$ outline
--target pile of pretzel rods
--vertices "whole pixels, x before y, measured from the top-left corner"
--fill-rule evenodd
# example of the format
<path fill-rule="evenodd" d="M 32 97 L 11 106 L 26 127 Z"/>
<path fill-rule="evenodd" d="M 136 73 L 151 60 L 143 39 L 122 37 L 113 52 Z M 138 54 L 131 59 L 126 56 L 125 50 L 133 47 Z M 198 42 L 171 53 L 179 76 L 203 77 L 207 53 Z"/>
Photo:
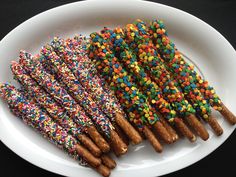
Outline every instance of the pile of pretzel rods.
<path fill-rule="evenodd" d="M 202 121 L 207 122 L 218 137 L 222 134 L 223 130 L 211 112 L 213 108 L 221 113 L 226 120 L 233 126 L 236 122 L 236 118 L 222 102 L 212 86 L 194 70 L 194 66 L 186 61 L 169 38 L 163 22 L 159 20 L 153 20 L 148 27 L 142 20 L 137 20 L 133 23 L 113 29 L 105 28 L 98 32 L 91 33 L 89 39 L 81 35 L 66 39 L 56 37 L 49 43 L 42 47 L 39 54 L 33 55 L 23 50 L 19 54 L 18 61 L 12 61 L 10 66 L 14 79 L 20 83 L 21 87 L 17 88 L 9 83 L 0 83 L 0 95 L 7 104 L 13 114 L 18 117 L 48 140 L 63 150 L 81 165 L 91 167 L 103 176 L 109 176 L 112 169 L 116 167 L 116 162 L 108 155 L 111 151 L 118 157 L 125 154 L 128 150 L 129 143 L 136 145 L 147 139 L 153 147 L 155 151 L 159 153 L 163 151 L 163 144 L 171 144 L 177 141 L 182 137 L 186 137 L 191 142 L 195 142 L 198 136 L 205 141 L 209 138 L 209 134 Z"/>

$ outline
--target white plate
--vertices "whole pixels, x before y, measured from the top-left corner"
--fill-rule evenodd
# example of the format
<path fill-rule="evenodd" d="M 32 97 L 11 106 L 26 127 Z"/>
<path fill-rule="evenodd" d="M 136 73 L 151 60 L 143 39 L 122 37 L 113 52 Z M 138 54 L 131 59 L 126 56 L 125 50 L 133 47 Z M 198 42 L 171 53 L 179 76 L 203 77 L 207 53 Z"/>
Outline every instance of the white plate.
<path fill-rule="evenodd" d="M 236 78 L 231 76 L 236 76 L 236 53 L 233 48 L 221 34 L 204 22 L 189 14 L 177 9 L 163 5 L 149 2 L 137 1 L 127 1 L 123 0 L 115 1 L 109 1 L 105 0 L 95 1 L 88 1 L 69 4 L 42 13 L 28 20 L 9 33 L 0 43 L 0 64 L 1 68 L 0 75 L 0 81 L 13 81 L 9 67 L 10 61 L 16 59 L 21 48 L 33 53 L 37 53 L 42 45 L 49 41 L 53 36 L 57 35 L 65 37 L 71 37 L 76 33 L 88 34 L 106 26 L 111 27 L 131 23 L 138 18 L 148 21 L 158 17 L 164 20 L 171 37 L 176 43 L 178 48 L 195 63 L 201 70 L 204 75 L 216 89 L 218 93 L 228 107 L 236 114 L 235 104 L 236 94 L 232 94 L 236 91 Z M 230 126 L 222 118 L 219 114 L 214 112 L 223 128 L 225 133 L 220 137 L 216 137 L 210 130 L 210 137 L 208 141 L 204 142 L 199 139 L 196 143 L 192 144 L 186 140 L 182 140 L 173 145 L 165 146 L 163 154 L 156 154 L 147 142 L 134 147 L 130 147 L 129 153 L 117 160 L 118 164 L 117 168 L 112 171 L 112 176 L 115 177 L 121 176 L 126 177 L 134 176 L 138 177 L 145 176 L 149 177 L 163 175 L 178 170 L 194 163 L 206 156 L 222 144 L 229 136 L 233 131 L 235 127 Z M 81 167 L 64 153 L 48 142 L 12 115 L 7 108 L 5 104 L 1 100 L 0 113 L 1 117 L 0 122 L 0 137 L 3 143 L 16 153 L 23 158 L 36 165 L 47 170 L 63 175 L 70 176 L 96 176 L 97 174 L 88 168 Z"/>

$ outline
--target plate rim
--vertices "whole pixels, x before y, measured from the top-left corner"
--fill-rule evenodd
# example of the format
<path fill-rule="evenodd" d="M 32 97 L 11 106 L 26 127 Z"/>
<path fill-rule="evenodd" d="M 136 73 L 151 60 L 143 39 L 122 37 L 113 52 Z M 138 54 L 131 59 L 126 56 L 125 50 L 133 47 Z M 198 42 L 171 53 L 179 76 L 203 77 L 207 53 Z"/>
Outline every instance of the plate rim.
<path fill-rule="evenodd" d="M 78 6 L 83 3 L 91 3 L 96 1 L 94 0 L 88 0 L 86 1 L 82 1 L 70 3 L 55 7 L 42 12 L 28 19 L 17 26 L 6 35 L 6 36 L 1 39 L 0 44 L 0 49 L 5 42 L 9 37 L 10 36 L 17 32 L 20 28 L 23 28 L 26 24 L 41 18 L 44 15 L 48 14 L 52 11 L 60 11 L 60 9 L 67 8 L 74 5 L 78 5 Z M 169 9 L 179 12 L 177 13 L 182 13 L 188 16 L 190 16 L 199 22 L 204 24 L 205 25 L 216 33 L 217 33 L 217 36 L 221 37 L 228 46 L 226 47 L 230 47 L 234 50 L 233 46 L 230 43 L 223 35 L 210 25 L 201 19 L 189 13 L 177 8 L 166 5 L 159 3 L 147 1 L 138 0 L 131 0 L 142 4 L 143 3 L 148 3 L 159 6 L 162 6 L 166 8 L 171 8 Z M 226 132 L 228 132 L 227 136 L 222 137 L 219 143 L 206 153 L 200 157 L 189 163 L 181 164 L 181 168 L 177 167 L 173 169 L 168 169 L 167 172 L 160 174 L 160 176 L 162 175 L 171 173 L 185 168 L 199 161 L 204 158 L 210 154 L 223 144 L 231 135 L 235 129 L 235 126 L 230 129 Z M 19 156 L 23 159 L 36 166 L 45 170 L 58 174 L 64 174 L 62 173 L 57 171 L 57 169 L 49 168 L 41 164 L 34 162 L 33 161 L 30 157 L 19 153 L 18 150 L 9 143 L 11 141 L 3 141 L 3 134 L 4 133 L 0 133 L 0 138 L 1 142 L 13 152 Z M 100 0 L 100 4 L 103 1 L 109 1 L 107 0 Z M 137 173 L 130 173 L 135 175 Z M 3 130 L 0 130 L 0 132 L 3 132 Z M 120 1 L 118 0 L 112 0 L 115 1 Z M 122 1 L 126 1 L 124 0 L 119 0 Z"/>

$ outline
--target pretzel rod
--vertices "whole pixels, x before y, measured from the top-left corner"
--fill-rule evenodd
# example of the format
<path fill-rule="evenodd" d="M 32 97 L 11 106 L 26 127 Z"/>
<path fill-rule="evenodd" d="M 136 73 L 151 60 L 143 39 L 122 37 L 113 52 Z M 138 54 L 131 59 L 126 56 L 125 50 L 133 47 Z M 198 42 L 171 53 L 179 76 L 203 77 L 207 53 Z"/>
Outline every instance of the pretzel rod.
<path fill-rule="evenodd" d="M 45 71 L 39 61 L 32 57 L 31 54 L 24 52 L 26 51 L 21 51 L 20 53 L 20 57 L 19 61 L 27 72 L 37 81 L 39 85 L 43 87 L 59 104 L 63 106 L 73 120 L 76 120 L 77 125 L 78 124 L 83 125 L 83 127 L 86 127 L 85 131 L 86 131 L 95 143 L 102 151 L 103 152 L 107 152 L 111 149 L 110 148 L 108 144 L 105 140 L 97 131 L 89 117 L 87 117 L 84 111 L 66 91 L 67 90 L 63 89 L 53 76 L 46 72 Z"/>
<path fill-rule="evenodd" d="M 144 69 L 141 65 L 141 62 L 138 62 L 136 56 L 125 41 L 124 40 L 124 33 L 122 29 L 117 27 L 114 31 L 116 32 L 111 35 L 111 41 L 113 41 L 114 49 L 115 51 L 119 51 L 120 59 L 129 70 L 133 73 L 134 79 L 142 88 L 143 93 L 149 98 L 149 100 L 156 109 L 158 111 L 171 123 L 182 124 L 178 126 L 175 127 L 184 129 L 180 130 L 182 134 L 186 133 L 186 129 L 188 129 L 188 134 L 185 135 L 189 138 L 189 133 L 191 132 L 188 128 L 183 121 L 181 123 L 179 117 L 177 122 L 173 120 L 177 117 L 175 111 L 165 98 L 163 97 L 162 92 L 162 91 L 158 85 L 154 82 L 151 79 L 146 73 Z M 166 123 L 164 119 L 161 119 L 162 124 L 163 124 L 175 140 L 178 139 L 178 136 L 174 129 Z M 191 137 L 194 136 L 193 133 Z M 192 141 L 192 139 L 189 140 Z"/>
<path fill-rule="evenodd" d="M 56 53 L 50 50 L 52 48 L 49 46 L 44 46 L 41 51 L 45 57 L 50 61 L 53 67 L 54 67 L 58 74 L 62 76 L 62 81 L 66 84 L 69 89 L 70 87 L 70 92 L 73 96 L 76 101 L 83 107 L 90 116 L 95 124 L 105 134 L 114 146 L 117 146 L 117 149 L 119 149 L 119 153 L 124 155 L 127 151 L 127 146 L 117 134 L 114 130 L 114 128 L 111 123 L 108 117 L 104 115 L 102 111 L 98 108 L 96 104 L 90 96 L 80 84 L 79 82 L 68 67 L 67 66 L 56 54 Z"/>
<path fill-rule="evenodd" d="M 78 136 L 79 142 L 80 142 L 85 145 L 85 147 L 93 153 L 93 155 L 97 157 L 100 156 L 101 152 L 101 150 L 93 143 L 91 139 L 84 134 L 79 134 Z M 109 156 L 104 154 L 100 157 L 102 162 L 105 166 L 106 166 L 111 169 L 115 168 L 116 164 L 116 162 Z M 40 105 L 34 101 L 32 97 L 29 95 L 29 91 L 24 89 L 23 86 L 20 90 L 19 88 L 18 90 L 24 97 L 25 98 L 31 103 L 35 104 L 40 107 Z M 16 112 L 12 112 L 18 117 L 22 117 L 20 113 L 15 111 Z M 84 162 L 83 161 L 82 165 L 86 165 L 88 163 Z M 45 109 L 43 108 L 40 110 L 45 111 Z M 96 150 L 97 148 L 99 152 L 99 155 Z M 67 131 L 69 134 L 71 133 Z M 14 107 L 13 110 L 15 110 Z M 95 147 L 95 148 L 93 147 L 94 145 Z"/>
<path fill-rule="evenodd" d="M 92 119 L 98 126 L 101 130 L 103 132 L 104 132 L 109 138 L 111 129 L 115 129 L 114 128 L 109 120 L 101 111 L 97 106 L 90 96 L 80 84 L 79 82 L 71 72 L 69 68 L 66 65 L 55 52 L 53 52 L 51 47 L 48 45 L 44 47 L 43 47 L 41 51 L 41 52 L 45 57 L 48 61 L 50 61 L 51 65 L 56 71 L 58 75 L 60 75 L 63 82 L 70 90 L 70 92 L 73 92 L 73 96 L 76 101 L 80 104 Z"/>
<path fill-rule="evenodd" d="M 207 83 L 209 82 L 205 80 L 194 70 L 194 66 L 185 61 L 183 57 L 179 51 L 177 49 L 175 45 L 169 38 L 164 25 L 162 21 L 158 20 L 154 20 L 151 24 L 150 28 L 150 32 L 151 32 L 156 35 L 153 38 L 156 43 L 158 48 L 163 54 L 164 60 L 169 61 L 169 65 L 171 66 L 175 65 L 175 69 L 177 72 L 181 69 L 184 74 L 191 76 L 192 80 L 204 97 L 214 109 L 220 112 L 223 116 L 229 123 L 234 124 L 236 123 L 236 118 L 225 106 L 222 102 L 219 97 L 215 92 L 214 88 Z M 225 109 L 227 113 L 226 114 L 222 113 L 222 112 L 223 107 Z M 165 42 L 161 42 L 162 38 Z"/>
<path fill-rule="evenodd" d="M 133 123 L 142 131 L 145 125 L 159 125 L 155 127 L 160 135 L 167 143 L 171 143 L 172 139 L 169 134 L 163 126 L 159 121 L 159 118 L 153 109 L 146 100 L 148 99 L 142 94 L 140 92 L 137 88 L 136 84 L 133 83 L 130 76 L 119 64 L 116 57 L 114 55 L 109 49 L 106 45 L 108 45 L 107 41 L 101 36 L 99 34 L 93 33 L 91 36 L 90 57 L 96 56 L 97 64 L 96 62 L 97 68 L 101 74 L 110 85 L 112 90 L 114 90 L 116 95 L 120 102 L 122 106 L 126 108 L 126 110 L 129 115 L 129 120 Z"/>
<path fill-rule="evenodd" d="M 53 75 L 63 88 L 68 89 L 68 87 L 63 83 L 62 78 L 61 76 L 57 74 L 56 70 L 52 67 L 51 66 L 49 61 L 43 56 L 38 55 L 38 56 L 35 57 L 40 61 L 40 62 L 46 71 L 46 72 L 51 74 L 52 75 Z M 102 147 L 103 145 L 103 141 L 101 144 L 100 139 L 100 135 L 95 128 L 90 127 L 90 129 L 88 131 L 90 135 L 91 139 L 93 139 L 93 140 L 97 146 Z M 107 151 L 107 146 L 105 146 L 103 151 Z M 88 146 L 90 145 L 87 142 Z"/>
<path fill-rule="evenodd" d="M 100 77 L 94 65 L 90 59 L 88 58 L 87 53 L 85 56 L 81 55 L 81 54 L 86 52 L 83 52 L 83 48 L 87 47 L 88 43 L 88 41 L 82 38 L 84 37 L 81 36 L 75 36 L 73 40 L 67 40 L 66 43 L 67 47 L 72 46 L 74 49 L 75 53 L 77 57 L 75 61 L 73 57 L 70 63 L 68 60 L 68 65 L 74 65 L 71 63 L 73 63 L 77 66 L 74 71 L 78 78 L 80 78 L 82 84 L 93 93 L 94 99 L 99 101 L 100 105 L 104 105 L 103 101 L 104 102 L 106 102 L 106 105 L 112 105 L 108 107 L 108 111 L 104 111 L 108 113 L 111 108 L 119 110 L 115 112 L 115 121 L 122 129 L 131 140 L 133 144 L 137 144 L 141 142 L 142 140 L 141 136 L 139 134 L 132 126 L 127 120 L 127 117 L 122 108 L 115 95 L 114 94 L 107 85 L 104 79 Z M 103 99 L 99 99 L 99 97 L 101 98 Z M 121 131 L 119 131 L 120 133 L 121 135 Z M 98 92 L 94 91 L 97 90 Z M 81 50 L 82 47 L 82 52 Z M 87 65 L 84 64 L 86 63 Z"/>
<path fill-rule="evenodd" d="M 116 124 L 112 125 L 114 126 L 115 130 L 119 136 L 128 147 L 129 144 L 129 139 L 128 138 L 122 129 Z M 141 137 L 140 134 L 139 136 Z"/>
<path fill-rule="evenodd" d="M 108 168 L 113 169 L 116 167 L 116 162 L 108 155 L 102 155 L 101 157 L 103 164 L 107 166 Z"/>
<path fill-rule="evenodd" d="M 143 83 L 148 83 L 151 91 L 150 96 L 157 98 L 162 98 L 162 99 L 166 106 L 170 103 L 172 108 L 171 112 L 173 112 L 172 116 L 168 115 L 170 111 L 163 115 L 171 117 L 172 122 L 176 116 L 175 109 L 178 114 L 186 119 L 190 114 L 194 114 L 196 112 L 193 108 L 184 97 L 183 93 L 176 87 L 174 81 L 172 81 L 170 76 L 161 62 L 154 54 L 156 53 L 147 35 L 143 35 L 144 28 L 140 33 L 138 27 L 133 24 L 128 24 L 125 29 L 125 34 L 126 36 L 125 40 L 137 55 L 137 59 L 135 56 L 131 57 L 128 61 L 130 66 L 137 69 L 140 73 L 141 70 L 144 74 L 140 75 L 146 77 Z M 184 123 L 179 121 L 182 120 L 178 118 L 178 121 L 173 121 L 177 124 L 181 124 L 175 127 L 182 128 L 181 133 L 184 135 L 192 142 L 194 134 L 190 135 L 191 131 Z M 206 140 L 209 136 L 206 130 L 203 125 L 199 127 L 197 125 L 201 125 L 200 122 L 196 125 L 193 123 L 198 121 L 195 116 L 195 120 L 191 123 L 194 129 L 200 128 L 202 130 L 197 130 L 195 131 L 203 133 L 199 135 L 202 139 Z M 126 53 L 121 53 L 122 58 L 127 60 L 124 56 L 132 56 L 132 52 Z M 152 85 L 154 85 L 157 91 L 156 92 L 152 91 Z M 151 80 L 145 73 L 146 70 L 151 77 Z M 145 70 L 141 69 L 140 70 L 141 66 L 144 66 Z M 152 82 L 152 78 L 155 82 Z M 155 99 L 153 102 L 157 102 Z M 121 44 L 124 45 L 124 42 Z"/>
<path fill-rule="evenodd" d="M 114 160 L 110 157 L 107 155 L 103 154 L 101 157 L 101 159 L 102 163 L 111 169 L 115 168 L 115 164 L 116 164 Z M 29 102 L 32 104 L 36 104 L 36 106 L 40 107 L 40 105 L 34 101 L 32 97 L 28 94 L 29 92 L 22 87 L 22 88 L 17 90 L 21 93 L 22 93 L 23 97 Z M 83 134 L 77 136 L 79 136 L 79 142 L 81 142 L 87 144 L 87 147 L 85 148 L 89 149 L 92 148 L 89 146 L 94 146 L 94 143 L 85 135 L 81 135 Z M 19 111 L 16 113 L 17 117 L 22 117 L 21 113 Z M 45 113 L 47 114 L 45 109 L 44 108 L 40 109 Z M 88 164 L 84 161 L 81 163 L 84 165 Z M 99 157 L 101 153 L 101 152 L 99 148 L 97 147 L 96 147 L 100 152 Z M 96 157 L 99 156 L 95 153 L 94 157 L 95 155 Z M 13 108 L 13 110 L 16 110 L 16 109 Z M 68 131 L 67 132 L 70 134 Z M 15 112 L 17 111 L 13 111 Z M 93 151 L 93 148 L 92 149 Z"/>
<path fill-rule="evenodd" d="M 26 88 L 27 92 L 31 97 L 35 99 L 40 106 L 46 109 L 46 110 L 52 118 L 62 126 L 67 132 L 71 134 L 83 143 L 83 145 L 87 148 L 96 156 L 100 156 L 101 152 L 101 151 L 86 135 L 82 134 L 82 130 L 80 130 L 84 128 L 82 126 L 75 123 L 68 115 L 63 108 L 56 103 L 38 84 L 28 75 L 20 64 L 16 62 L 12 62 L 11 67 L 11 69 L 15 79 L 20 83 Z"/>
<path fill-rule="evenodd" d="M 25 99 L 21 93 L 17 91 L 15 87 L 8 84 L 2 84 L 1 82 L 0 87 L 0 94 L 3 98 L 10 106 L 15 108 L 28 119 L 31 123 L 30 125 L 32 125 L 37 128 L 44 137 L 46 137 L 52 142 L 62 149 L 63 148 L 67 153 L 72 155 L 72 156 L 76 153 L 78 153 L 78 157 L 85 158 L 83 159 L 87 161 L 87 163 L 93 167 L 98 167 L 101 163 L 101 159 L 99 159 L 95 157 L 87 150 L 78 143 L 75 138 L 74 138 L 70 135 L 60 126 L 53 121 L 48 115 L 41 111 L 41 109 L 34 104 L 32 104 L 26 100 Z"/>
<path fill-rule="evenodd" d="M 77 40 L 73 39 L 69 39 L 65 42 L 59 38 L 54 38 L 51 46 L 64 61 L 78 79 L 83 86 L 88 91 L 90 95 L 96 102 L 99 107 L 105 114 L 109 116 L 110 120 L 117 123 L 125 132 L 134 144 L 138 144 L 142 140 L 138 133 L 129 123 L 124 117 L 125 114 L 121 108 L 121 107 L 117 100 L 113 99 L 114 97 L 110 97 L 107 92 L 112 92 L 108 88 L 106 93 L 101 86 L 101 81 L 97 74 L 95 67 L 92 65 L 91 61 L 85 53 L 84 47 L 85 39 L 81 36 L 76 38 Z"/>
<path fill-rule="evenodd" d="M 211 111 L 210 106 L 207 102 L 203 97 L 201 93 L 196 87 L 191 78 L 187 76 L 183 76 L 183 72 L 175 73 L 171 73 L 171 75 L 175 75 L 174 77 L 175 81 L 171 78 L 170 74 L 167 69 L 161 58 L 157 54 L 155 51 L 156 48 L 154 46 L 152 42 L 152 40 L 150 40 L 151 36 L 147 31 L 145 23 L 140 20 L 137 20 L 133 26 L 136 26 L 136 34 L 143 38 L 142 40 L 147 41 L 143 48 L 145 50 L 141 50 L 139 55 L 143 62 L 144 63 L 145 63 L 147 68 L 151 68 L 153 69 L 151 73 L 151 74 L 155 76 L 160 76 L 157 78 L 158 77 L 154 77 L 159 80 L 160 83 L 163 83 L 163 88 L 164 92 L 165 90 L 172 94 L 173 98 L 177 98 L 177 101 L 179 97 L 173 97 L 176 95 L 172 93 L 172 91 L 178 89 L 178 83 L 181 83 L 181 87 L 184 94 L 184 95 L 187 99 L 192 105 L 196 111 L 197 115 L 203 118 L 207 121 L 210 119 L 216 119 L 211 115 Z M 213 130 L 214 130 L 217 135 L 221 135 L 223 132 L 222 128 L 220 126 L 216 120 L 208 122 L 215 122 L 214 126 L 211 125 L 213 124 L 209 124 Z M 152 54 L 151 57 L 145 59 L 146 51 L 148 51 L 148 54 Z M 178 96 L 178 92 L 175 91 L 177 94 Z M 184 99 L 182 95 L 182 100 Z M 147 47 L 149 48 L 144 48 Z M 172 87 L 171 89 L 169 88 Z"/>

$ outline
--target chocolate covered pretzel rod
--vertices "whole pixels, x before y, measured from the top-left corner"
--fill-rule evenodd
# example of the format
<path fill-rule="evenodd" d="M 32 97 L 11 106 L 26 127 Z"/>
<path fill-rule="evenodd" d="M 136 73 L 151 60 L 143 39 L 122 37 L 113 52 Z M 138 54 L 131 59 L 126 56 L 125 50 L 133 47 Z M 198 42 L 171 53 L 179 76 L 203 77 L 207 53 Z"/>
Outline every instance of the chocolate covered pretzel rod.
<path fill-rule="evenodd" d="M 63 127 L 67 132 L 71 134 L 83 143 L 84 146 L 88 149 L 96 156 L 100 156 L 101 154 L 101 150 L 84 134 L 82 134 L 81 127 L 83 125 L 79 125 L 74 122 L 68 115 L 65 111 L 65 109 L 58 105 L 55 101 L 55 100 L 51 98 L 49 94 L 44 91 L 30 76 L 23 68 L 24 67 L 15 61 L 14 60 L 11 64 L 11 69 L 15 79 L 26 89 L 28 94 L 37 101 L 37 103 L 47 111 L 51 117 Z"/>
<path fill-rule="evenodd" d="M 172 80 L 172 83 L 170 78 L 171 78 L 170 74 L 166 68 L 164 63 L 162 59 L 155 52 L 155 48 L 152 41 L 147 29 L 145 23 L 138 19 L 135 23 L 136 30 L 136 34 L 140 36 L 143 39 L 140 41 L 147 41 L 145 45 L 142 47 L 146 50 L 140 50 L 141 55 L 140 53 L 139 55 L 143 62 L 146 63 L 146 67 L 148 68 L 152 67 L 151 68 L 155 71 L 150 74 L 157 74 L 154 76 L 159 76 L 158 78 L 156 77 L 160 83 L 163 83 L 163 91 L 167 90 L 169 94 L 173 91 L 168 88 L 170 87 L 178 89 L 178 83 L 182 82 L 182 83 L 181 87 L 185 97 L 192 105 L 196 111 L 197 115 L 201 117 L 208 122 L 211 127 L 218 136 L 222 134 L 223 130 L 215 118 L 215 117 L 212 116 L 210 106 L 207 102 L 203 97 L 200 92 L 191 81 L 191 77 L 186 77 L 184 81 L 183 78 L 183 72 L 175 73 L 178 78 L 175 78 L 176 81 Z M 152 56 L 149 57 L 149 58 L 145 60 L 145 56 L 143 56 L 147 54 Z M 151 58 L 152 61 L 147 61 Z M 166 84 L 163 82 L 167 80 Z M 167 82 L 169 81 L 170 83 Z"/>
<path fill-rule="evenodd" d="M 45 57 L 41 55 L 37 55 L 36 57 L 40 62 L 46 71 L 55 77 L 58 82 L 59 82 L 62 87 L 68 90 L 70 89 L 63 83 L 62 78 L 61 76 L 57 74 L 56 70 L 52 67 L 51 66 L 50 61 L 45 58 Z M 117 125 L 115 129 L 115 130 L 125 143 L 128 145 L 128 143 L 125 138 L 127 137 L 123 137 L 122 139 L 120 132 L 118 132 Z M 118 150 L 120 149 L 116 149 L 112 148 L 112 149 L 116 155 L 116 156 L 120 156 L 121 155 L 119 151 Z M 122 135 L 124 136 L 124 132 Z M 109 160 L 112 161 L 112 160 L 113 159 Z M 106 166 L 108 166 L 107 163 Z M 111 166 L 110 163 L 109 166 Z M 113 165 L 114 167 L 114 162 Z"/>
<path fill-rule="evenodd" d="M 87 161 L 87 163 L 93 167 L 94 168 L 98 168 L 101 164 L 101 159 L 99 159 L 95 157 L 87 150 L 77 142 L 75 138 L 74 138 L 70 135 L 60 126 L 53 121 L 48 115 L 41 111 L 41 109 L 34 104 L 31 103 L 25 99 L 23 95 L 19 92 L 17 90 L 15 87 L 8 84 L 2 84 L 1 82 L 0 87 L 0 95 L 8 104 L 12 108 L 14 108 L 18 110 L 18 114 L 20 112 L 25 117 L 23 118 L 27 118 L 30 123 L 30 125 L 36 128 L 45 137 L 55 144 L 60 148 L 63 149 L 69 154 L 76 157 L 76 154 L 78 154 L 78 158 L 82 158 Z"/>
<path fill-rule="evenodd" d="M 66 90 L 62 88 L 58 82 L 56 81 L 54 77 L 45 71 L 40 62 L 31 56 L 31 54 L 24 52 L 26 51 L 21 51 L 20 53 L 20 57 L 19 61 L 27 72 L 31 75 L 31 77 L 35 79 L 39 85 L 43 87 L 59 104 L 63 106 L 73 120 L 75 120 L 77 124 L 83 125 L 83 131 L 87 132 L 89 135 L 100 149 L 104 152 L 109 152 L 110 148 L 108 144 L 102 136 L 98 133 L 91 120 L 89 117 L 87 117 L 84 111 L 67 92 Z"/>
<path fill-rule="evenodd" d="M 160 135 L 167 143 L 171 143 L 172 139 L 167 131 L 160 122 L 158 116 L 153 108 L 149 104 L 146 97 L 137 89 L 137 85 L 132 82 L 130 75 L 126 72 L 124 68 L 122 68 L 113 53 L 109 48 L 108 45 L 107 39 L 103 36 L 96 33 L 91 33 L 90 57 L 95 57 L 97 68 L 105 79 L 110 85 L 112 90 L 114 90 L 121 104 L 125 107 L 127 112 L 129 116 L 130 121 L 134 123 L 142 131 L 145 126 L 149 124 L 154 126 L 157 130 Z"/>
<path fill-rule="evenodd" d="M 189 64 L 190 63 L 186 62 L 181 54 L 177 49 L 175 45 L 169 38 L 164 25 L 162 21 L 160 20 L 154 20 L 151 24 L 150 29 L 150 33 L 152 33 L 153 40 L 157 46 L 157 48 L 162 54 L 166 62 L 169 62 L 168 66 L 169 66 L 171 72 L 175 72 L 177 73 L 182 72 L 182 78 L 186 77 L 187 76 L 191 77 L 191 80 L 195 85 L 204 97 L 214 109 L 220 112 L 229 123 L 234 124 L 236 123 L 236 118 L 222 102 L 219 97 L 215 92 L 214 88 L 209 85 L 207 81 L 202 78 L 194 69 L 194 66 Z M 183 86 L 183 83 L 179 83 L 182 84 Z M 172 66 L 173 68 L 170 67 Z"/>
<path fill-rule="evenodd" d="M 125 36 L 126 36 L 125 40 L 136 54 L 137 58 L 137 63 L 145 68 L 145 70 L 158 85 L 160 88 L 163 96 L 171 105 L 177 112 L 179 116 L 184 118 L 196 131 L 203 140 L 208 140 L 209 134 L 201 123 L 195 116 L 195 110 L 191 105 L 184 97 L 184 95 L 178 87 L 176 87 L 177 83 L 171 79 L 170 75 L 165 68 L 164 64 L 162 62 L 159 58 L 152 43 L 148 37 L 146 33 L 145 29 L 140 30 L 138 27 L 139 25 L 132 24 L 128 24 L 125 28 Z M 188 131 L 186 131 L 186 135 L 188 135 L 190 139 L 192 134 Z M 187 130 L 185 127 L 183 130 Z"/>
<path fill-rule="evenodd" d="M 63 82 L 65 83 L 70 90 L 68 90 L 77 102 L 84 108 L 86 112 L 91 118 L 97 127 L 101 130 L 115 147 L 116 147 L 120 155 L 125 154 L 127 151 L 127 146 L 118 135 L 114 130 L 114 128 L 111 123 L 109 119 L 99 108 L 77 79 L 76 78 L 68 67 L 52 49 L 51 46 L 47 45 L 48 46 L 43 47 L 41 51 L 41 52 L 51 63 L 54 68 L 61 77 Z"/>
<path fill-rule="evenodd" d="M 135 54 L 124 40 L 125 38 L 123 30 L 120 28 L 115 28 L 114 33 L 107 31 L 112 34 L 111 35 L 111 41 L 113 41 L 113 49 L 114 51 L 118 51 L 117 55 L 120 55 L 119 59 L 129 70 L 133 75 L 134 79 L 141 87 L 144 94 L 149 98 L 149 102 L 150 102 L 152 106 L 154 106 L 156 110 L 162 114 L 164 118 L 166 118 L 170 123 L 179 124 L 175 126 L 177 127 L 182 134 L 186 136 L 190 141 L 195 141 L 196 137 L 180 118 L 177 118 L 176 112 L 165 98 L 163 97 L 162 92 L 158 85 L 154 82 L 151 79 L 146 73 L 144 69 L 138 61 Z M 178 136 L 176 132 L 172 128 L 170 129 L 171 130 L 167 129 L 174 139 Z M 162 122 L 164 126 L 170 127 L 164 120 L 163 122 Z"/>
<path fill-rule="evenodd" d="M 51 45 L 56 52 L 64 61 L 78 79 L 83 86 L 88 91 L 90 95 L 101 109 L 111 120 L 113 122 L 117 123 L 131 140 L 135 144 L 140 143 L 142 139 L 138 133 L 129 123 L 124 117 L 125 114 L 117 100 L 112 97 L 111 98 L 107 92 L 110 92 L 112 94 L 110 90 L 105 91 L 101 85 L 101 80 L 98 76 L 95 68 L 92 64 L 90 59 L 88 57 L 85 50 L 86 40 L 83 36 L 76 36 L 76 39 L 68 39 L 66 42 L 62 39 L 55 37 Z"/>
<path fill-rule="evenodd" d="M 117 99 L 114 94 L 105 83 L 102 77 L 100 76 L 91 60 L 88 57 L 86 48 L 87 50 L 88 41 L 85 36 L 80 35 L 76 35 L 74 38 L 70 39 L 70 38 L 65 41 L 65 45 L 67 50 L 72 50 L 75 56 L 70 60 L 65 60 L 68 66 L 73 65 L 78 66 L 71 69 L 75 76 L 79 79 L 81 83 L 90 93 L 93 98 L 101 108 L 109 117 L 111 119 L 117 133 L 128 146 L 129 142 L 129 137 L 133 144 L 137 144 L 142 141 L 141 137 L 137 131 L 131 126 L 127 120 L 127 117 Z M 115 154 L 118 156 L 120 155 L 116 152 L 115 153 L 115 148 L 112 148 Z M 111 116 L 114 114 L 114 110 L 118 110 L 118 112 L 115 111 L 115 115 Z M 102 103 L 106 101 L 106 104 Z M 113 110 L 109 110 L 112 108 Z"/>

